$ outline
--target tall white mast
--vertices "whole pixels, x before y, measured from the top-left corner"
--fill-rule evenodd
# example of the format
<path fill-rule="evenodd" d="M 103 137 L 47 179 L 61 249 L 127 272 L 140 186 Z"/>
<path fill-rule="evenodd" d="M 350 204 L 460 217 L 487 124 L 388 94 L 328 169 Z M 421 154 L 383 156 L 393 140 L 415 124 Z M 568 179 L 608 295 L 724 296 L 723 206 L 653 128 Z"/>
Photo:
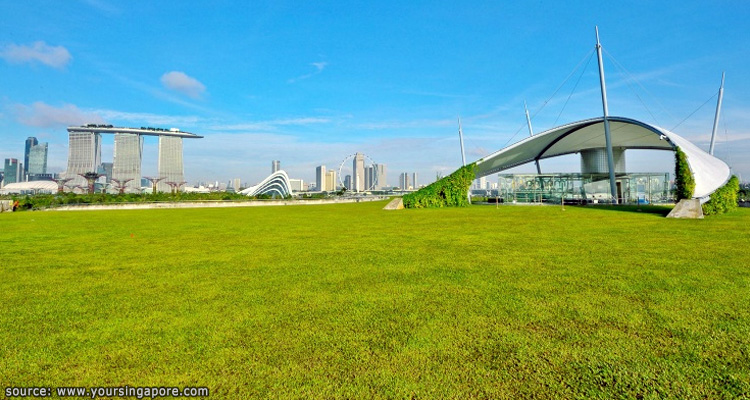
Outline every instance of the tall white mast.
<path fill-rule="evenodd" d="M 605 79 L 600 41 L 599 38 L 598 26 L 595 27 L 596 33 L 596 51 L 597 51 L 601 90 L 603 111 L 603 118 L 605 134 L 605 141 L 611 194 L 614 204 L 618 203 L 616 188 L 614 161 L 613 151 L 612 147 L 610 127 L 608 117 L 608 107 L 606 89 Z"/>
<path fill-rule="evenodd" d="M 714 149 L 716 133 L 717 132 L 720 115 L 722 104 L 724 88 L 725 73 L 723 71 L 722 75 L 721 86 L 720 86 L 715 115 L 710 145 L 709 152 L 710 156 L 714 154 Z"/>
<path fill-rule="evenodd" d="M 526 101 L 524 101 L 524 107 L 526 119 L 527 121 L 528 129 L 530 137 L 533 136 L 533 131 L 531 122 L 527 106 Z"/>
<path fill-rule="evenodd" d="M 533 135 L 533 130 L 528 110 L 527 105 L 525 100 L 524 102 L 524 107 L 526 119 L 530 137 L 534 136 Z M 541 170 L 540 166 L 539 161 L 538 159 L 535 159 L 535 163 L 538 175 L 539 174 L 541 174 Z"/>

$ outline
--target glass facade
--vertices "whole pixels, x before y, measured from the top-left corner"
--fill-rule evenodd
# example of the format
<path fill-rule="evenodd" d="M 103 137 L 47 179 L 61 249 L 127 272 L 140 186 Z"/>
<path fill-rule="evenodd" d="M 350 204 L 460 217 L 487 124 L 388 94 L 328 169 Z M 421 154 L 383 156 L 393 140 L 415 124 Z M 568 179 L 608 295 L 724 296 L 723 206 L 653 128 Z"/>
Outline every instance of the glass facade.
<path fill-rule="evenodd" d="M 32 175 L 36 175 L 47 174 L 48 143 L 42 143 L 33 146 L 30 148 L 28 158 L 28 166 L 24 168 L 27 169 L 28 174 Z"/>
<path fill-rule="evenodd" d="M 591 174 L 572 173 L 568 174 L 498 174 L 498 190 L 496 194 L 506 202 L 543 203 L 560 203 L 563 199 L 567 202 L 586 203 L 590 204 L 603 203 L 610 198 L 609 193 L 610 189 L 608 177 L 602 174 Z M 631 173 L 616 175 L 617 196 L 621 204 L 648 204 L 669 203 L 673 201 L 670 191 L 669 173 Z"/>
<path fill-rule="evenodd" d="M 158 161 L 158 173 L 160 178 L 165 178 L 157 184 L 157 190 L 164 192 L 169 192 L 172 190 L 167 182 L 180 183 L 184 181 L 183 159 L 183 145 L 182 138 L 171 136 L 159 136 Z"/>
<path fill-rule="evenodd" d="M 25 142 L 24 165 L 24 173 L 26 174 L 30 173 L 30 166 L 29 168 L 31 150 L 34 146 L 38 145 L 38 140 L 34 137 L 28 137 Z"/>
<path fill-rule="evenodd" d="M 17 159 L 13 158 L 9 158 L 4 160 L 3 180 L 4 178 L 3 184 L 6 185 L 12 183 L 20 182 L 20 177 L 22 173 L 21 167 Z"/>
<path fill-rule="evenodd" d="M 116 133 L 115 137 L 112 170 L 112 178 L 121 182 L 130 180 L 125 186 L 125 192 L 138 192 L 140 189 L 141 169 L 143 148 L 143 137 L 137 134 L 125 133 Z"/>

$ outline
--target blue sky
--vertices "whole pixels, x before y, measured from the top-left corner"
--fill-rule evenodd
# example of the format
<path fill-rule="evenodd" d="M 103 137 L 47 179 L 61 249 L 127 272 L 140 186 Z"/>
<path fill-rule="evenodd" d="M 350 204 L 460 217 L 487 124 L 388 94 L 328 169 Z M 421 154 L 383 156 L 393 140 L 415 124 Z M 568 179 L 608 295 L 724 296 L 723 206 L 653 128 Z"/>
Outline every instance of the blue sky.
<path fill-rule="evenodd" d="M 315 166 L 322 164 L 335 169 L 346 156 L 359 151 L 388 166 L 389 183 L 397 184 L 397 173 L 417 171 L 423 184 L 453 170 L 461 164 L 455 117 L 462 117 L 468 159 L 474 160 L 526 136 L 523 102 L 528 102 L 536 131 L 602 114 L 594 49 L 594 26 L 598 24 L 603 45 L 611 114 L 636 118 L 671 129 L 707 149 L 721 73 L 726 70 L 726 92 L 716 153 L 746 180 L 750 180 L 750 23 L 750 4 L 742 1 L 690 2 L 452 2 L 446 1 L 378 2 L 188 1 L 170 2 L 90 0 L 86 1 L 2 2 L 0 25 L 0 158 L 21 158 L 26 136 L 50 142 L 49 169 L 64 171 L 67 157 L 67 126 L 100 121 L 119 126 L 176 127 L 205 136 L 204 140 L 185 140 L 185 170 L 188 181 L 224 181 L 236 177 L 253 184 L 269 174 L 271 160 L 278 159 L 292 177 L 313 180 Z M 631 170 L 671 171 L 671 155 L 665 152 L 634 152 L 627 158 Z M 156 174 L 156 139 L 145 139 L 143 175 Z M 579 167 L 576 157 L 542 162 L 546 171 L 576 171 Z M 105 136 L 104 159 L 111 159 L 113 138 Z"/>

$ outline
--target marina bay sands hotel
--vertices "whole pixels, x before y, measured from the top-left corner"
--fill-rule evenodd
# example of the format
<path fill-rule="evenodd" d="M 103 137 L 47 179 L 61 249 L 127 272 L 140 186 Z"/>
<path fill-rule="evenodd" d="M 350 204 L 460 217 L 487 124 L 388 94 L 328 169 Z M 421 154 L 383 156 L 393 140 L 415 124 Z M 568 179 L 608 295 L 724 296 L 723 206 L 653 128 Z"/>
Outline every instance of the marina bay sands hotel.
<path fill-rule="evenodd" d="M 170 191 L 168 182 L 174 184 L 182 184 L 184 180 L 183 155 L 183 138 L 203 138 L 201 136 L 181 131 L 176 128 L 166 129 L 145 127 L 137 128 L 115 127 L 108 125 L 89 124 L 84 126 L 67 127 L 69 135 L 69 150 L 67 170 L 65 176 L 72 179 L 69 184 L 82 186 L 86 184 L 86 179 L 79 174 L 99 171 L 102 164 L 101 159 L 101 134 L 114 134 L 114 145 L 112 169 L 109 178 L 125 185 L 127 191 L 139 191 L 141 186 L 141 171 L 143 148 L 143 136 L 159 136 L 158 155 L 158 176 L 161 180 L 156 187 L 160 191 Z"/>

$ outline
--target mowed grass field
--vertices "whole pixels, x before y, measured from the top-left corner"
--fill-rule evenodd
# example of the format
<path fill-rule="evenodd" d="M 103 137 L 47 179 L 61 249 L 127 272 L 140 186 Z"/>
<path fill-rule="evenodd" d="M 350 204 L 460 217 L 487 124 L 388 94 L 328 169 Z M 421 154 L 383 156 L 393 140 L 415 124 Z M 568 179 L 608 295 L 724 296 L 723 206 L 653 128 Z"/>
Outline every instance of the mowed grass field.
<path fill-rule="evenodd" d="M 383 211 L 384 202 L 356 204 L 244 208 L 70 212 L 29 212 L 0 215 L 0 386 L 208 386 L 213 398 L 749 398 L 750 386 L 750 209 L 701 220 L 670 220 L 658 213 L 613 211 L 603 208 L 483 206 L 455 209 Z"/>

